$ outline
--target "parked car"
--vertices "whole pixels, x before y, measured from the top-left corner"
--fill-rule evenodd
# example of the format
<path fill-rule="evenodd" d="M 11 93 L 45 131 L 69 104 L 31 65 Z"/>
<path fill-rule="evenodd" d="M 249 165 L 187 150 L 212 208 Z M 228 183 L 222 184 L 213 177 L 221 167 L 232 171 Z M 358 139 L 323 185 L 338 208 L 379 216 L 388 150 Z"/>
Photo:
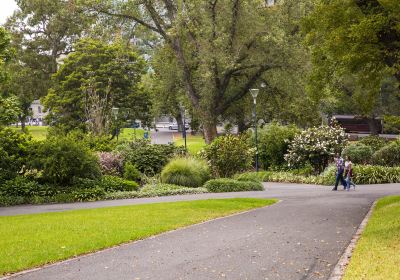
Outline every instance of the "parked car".
<path fill-rule="evenodd" d="M 168 128 L 170 129 L 168 130 L 178 130 L 179 128 L 178 129 L 178 125 L 177 123 L 174 123 L 170 124 Z M 187 130 L 189 129 L 189 125 L 187 124 L 185 124 L 185 129 Z"/>

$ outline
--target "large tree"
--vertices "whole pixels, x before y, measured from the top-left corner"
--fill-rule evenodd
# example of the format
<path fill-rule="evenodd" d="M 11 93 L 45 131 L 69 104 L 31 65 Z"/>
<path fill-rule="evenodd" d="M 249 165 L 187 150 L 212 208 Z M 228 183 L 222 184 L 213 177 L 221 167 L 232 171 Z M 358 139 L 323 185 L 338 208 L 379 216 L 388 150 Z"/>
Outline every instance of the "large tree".
<path fill-rule="evenodd" d="M 331 99 L 336 96 L 345 96 L 355 104 L 352 110 L 371 120 L 380 112 L 379 107 L 382 102 L 380 97 L 384 83 L 392 76 L 400 83 L 400 2 L 396 0 L 319 0 L 313 13 L 305 19 L 304 24 L 306 34 L 306 43 L 310 48 L 312 52 L 313 71 L 308 88 L 316 99 Z"/>
<path fill-rule="evenodd" d="M 101 135 L 108 134 L 113 121 L 111 107 L 119 108 L 118 120 L 122 121 L 140 119 L 148 122 L 150 106 L 148 95 L 140 85 L 141 78 L 145 71 L 145 62 L 136 52 L 119 43 L 107 44 L 97 40 L 89 39 L 84 39 L 76 45 L 76 50 L 65 59 L 63 64 L 54 76 L 54 84 L 44 100 L 44 104 L 50 111 L 48 118 L 50 124 L 63 128 L 68 131 L 77 128 L 87 129 L 95 135 Z"/>
<path fill-rule="evenodd" d="M 63 58 L 73 50 L 73 44 L 81 37 L 84 32 L 91 24 L 91 18 L 81 12 L 76 4 L 74 0 L 17 0 L 18 8 L 5 24 L 5 27 L 11 32 L 12 38 L 12 44 L 16 51 L 16 60 L 8 66 L 7 71 L 9 75 L 9 79 L 7 83 L 3 88 L 6 93 L 18 96 L 20 100 L 21 112 L 19 118 L 23 128 L 25 122 L 30 113 L 29 109 L 33 100 L 45 96 L 51 85 L 51 77 L 56 71 Z"/>
<path fill-rule="evenodd" d="M 260 77 L 268 71 L 282 65 L 282 55 L 276 54 L 278 43 L 274 34 L 274 30 L 268 24 L 268 9 L 264 0 L 229 0 L 189 1 L 167 0 L 123 1 L 101 1 L 95 0 L 88 4 L 92 9 L 102 14 L 128 19 L 145 27 L 161 37 L 163 41 L 173 51 L 185 89 L 187 97 L 195 111 L 201 118 L 205 136 L 207 142 L 212 141 L 216 136 L 216 126 L 218 117 L 229 109 L 232 104 L 240 100 L 247 95 L 250 88 L 256 85 Z"/>

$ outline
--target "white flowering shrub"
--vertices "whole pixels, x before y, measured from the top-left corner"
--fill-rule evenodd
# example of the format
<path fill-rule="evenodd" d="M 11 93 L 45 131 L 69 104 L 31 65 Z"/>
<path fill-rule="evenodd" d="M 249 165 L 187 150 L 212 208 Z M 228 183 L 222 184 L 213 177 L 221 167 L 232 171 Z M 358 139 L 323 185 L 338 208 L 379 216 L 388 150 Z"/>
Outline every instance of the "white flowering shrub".
<path fill-rule="evenodd" d="M 336 125 L 331 126 L 323 126 L 310 128 L 301 132 L 302 133 L 297 134 L 289 146 L 288 152 L 285 156 L 285 159 L 291 167 L 296 167 L 304 165 L 308 163 L 313 167 L 315 173 L 320 173 L 328 166 L 330 158 L 334 157 L 335 153 L 340 153 L 348 141 L 343 129 Z"/>

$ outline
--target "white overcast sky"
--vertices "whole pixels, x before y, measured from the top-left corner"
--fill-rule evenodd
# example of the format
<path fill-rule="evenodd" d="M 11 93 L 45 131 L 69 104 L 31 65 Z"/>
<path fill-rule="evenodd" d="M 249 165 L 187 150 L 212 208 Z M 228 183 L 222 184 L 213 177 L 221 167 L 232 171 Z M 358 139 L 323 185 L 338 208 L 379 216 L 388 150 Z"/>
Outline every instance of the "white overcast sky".
<path fill-rule="evenodd" d="M 17 9 L 17 6 L 14 0 L 0 0 L 0 24 L 4 24 L 7 18 L 8 17 L 12 15 L 15 9 Z"/>

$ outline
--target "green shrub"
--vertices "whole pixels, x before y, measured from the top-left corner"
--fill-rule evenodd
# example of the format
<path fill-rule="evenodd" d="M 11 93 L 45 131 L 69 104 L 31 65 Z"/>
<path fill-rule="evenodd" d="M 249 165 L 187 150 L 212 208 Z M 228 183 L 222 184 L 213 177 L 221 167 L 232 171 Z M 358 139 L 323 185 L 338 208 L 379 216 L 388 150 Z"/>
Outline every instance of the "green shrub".
<path fill-rule="evenodd" d="M 213 174 L 217 177 L 230 177 L 237 173 L 243 172 L 251 169 L 253 160 L 255 153 L 254 149 L 250 147 L 248 139 L 246 135 L 235 136 L 233 135 L 225 135 L 217 138 L 209 145 L 204 148 L 200 153 L 203 158 L 206 159 L 210 166 Z"/>
<path fill-rule="evenodd" d="M 180 185 L 178 186 L 192 187 L 196 188 L 201 186 L 208 180 L 210 176 L 209 169 L 206 162 L 194 158 L 189 157 L 185 158 L 177 158 L 170 161 L 164 168 L 161 174 L 161 183 Z"/>
<path fill-rule="evenodd" d="M 195 194 L 208 193 L 207 189 L 203 188 L 195 188 L 178 186 L 176 185 L 170 184 L 156 183 L 158 184 L 146 185 L 142 188 L 138 194 L 138 197 L 146 197 L 167 196 L 178 195 L 191 194 Z"/>
<path fill-rule="evenodd" d="M 73 196 L 75 201 L 95 201 L 104 198 L 105 194 L 105 192 L 103 188 L 99 187 L 94 187 L 96 188 L 86 189 L 76 190 L 71 193 Z"/>
<path fill-rule="evenodd" d="M 261 182 L 251 181 L 240 181 L 232 179 L 225 178 L 222 178 L 218 179 L 208 180 L 204 186 L 209 192 L 221 193 L 219 192 L 231 192 L 252 191 L 260 191 L 264 190 L 263 186 L 262 186 Z"/>
<path fill-rule="evenodd" d="M 357 143 L 360 143 L 368 146 L 371 147 L 372 151 L 377 151 L 386 145 L 387 145 L 387 140 L 378 136 L 366 136 L 368 137 L 364 137 Z"/>
<path fill-rule="evenodd" d="M 44 182 L 64 186 L 69 185 L 73 182 L 74 178 L 78 178 L 97 179 L 101 177 L 101 172 L 99 164 L 98 157 L 95 155 L 83 145 L 68 138 L 62 137 L 60 138 L 52 137 L 43 142 L 37 143 L 30 153 L 28 165 L 30 169 L 36 169 L 40 171 L 41 175 L 41 180 Z"/>
<path fill-rule="evenodd" d="M 13 179 L 6 182 L 0 185 L 0 195 L 17 197 L 18 196 L 22 197 L 41 196 L 50 196 L 55 194 L 55 190 L 45 185 L 41 185 L 37 182 L 21 176 L 18 176 Z"/>
<path fill-rule="evenodd" d="M 16 176 L 20 173 L 26 161 L 27 156 L 29 148 L 30 141 L 30 137 L 25 134 L 12 130 L 8 128 L 4 128 L 0 127 L 0 182 L 6 180 L 11 179 Z"/>
<path fill-rule="evenodd" d="M 397 140 L 385 146 L 373 154 L 373 163 L 377 165 L 390 166 L 399 166 L 400 164 L 400 140 Z"/>
<path fill-rule="evenodd" d="M 356 164 L 366 164 L 370 162 L 372 158 L 373 151 L 372 151 L 371 147 L 361 143 L 357 143 L 349 145 L 343 149 L 342 155 L 344 158 L 349 157 L 350 157 L 351 161 Z"/>
<path fill-rule="evenodd" d="M 314 127 L 303 131 L 294 138 L 289 147 L 288 153 L 285 158 L 291 167 L 296 167 L 308 164 L 312 166 L 315 173 L 319 174 L 327 167 L 330 160 L 336 153 L 340 153 L 343 147 L 347 142 L 347 138 L 343 129 L 338 126 L 322 126 L 318 127 Z"/>
<path fill-rule="evenodd" d="M 265 126 L 264 128 L 259 129 L 258 134 L 259 160 L 262 168 L 267 169 L 271 167 L 275 167 L 284 165 L 288 165 L 287 164 L 284 157 L 288 150 L 289 144 L 294 138 L 299 131 L 297 127 L 293 125 L 288 126 L 282 125 L 274 122 Z M 253 146 L 255 146 L 255 138 L 253 133 L 252 140 Z"/>
<path fill-rule="evenodd" d="M 178 155 L 184 155 L 185 151 L 181 147 L 177 147 L 172 144 L 166 145 L 162 145 L 152 144 L 146 140 L 139 140 L 137 141 L 123 144 L 117 147 L 117 149 L 121 154 L 124 160 L 124 164 L 129 163 L 135 166 L 142 173 L 148 175 L 152 175 L 159 174 L 164 166 L 167 164 L 170 159 Z"/>
<path fill-rule="evenodd" d="M 123 175 L 124 179 L 132 181 L 139 182 L 141 181 L 142 174 L 140 172 L 135 166 L 130 163 L 126 163 L 124 167 L 124 171 Z"/>
<path fill-rule="evenodd" d="M 260 172 L 247 172 L 239 174 L 236 174 L 234 177 L 235 180 L 242 181 L 246 181 L 263 182 L 267 181 L 267 179 L 270 173 L 269 171 L 262 171 Z"/>
<path fill-rule="evenodd" d="M 385 115 L 387 116 L 384 116 L 384 133 L 391 134 L 399 134 L 400 132 L 400 116 L 389 115 Z"/>
<path fill-rule="evenodd" d="M 119 177 L 107 175 L 103 176 L 98 185 L 100 187 L 106 191 L 106 192 L 127 191 L 135 191 L 139 189 L 139 186 L 136 182 L 123 179 Z"/>

